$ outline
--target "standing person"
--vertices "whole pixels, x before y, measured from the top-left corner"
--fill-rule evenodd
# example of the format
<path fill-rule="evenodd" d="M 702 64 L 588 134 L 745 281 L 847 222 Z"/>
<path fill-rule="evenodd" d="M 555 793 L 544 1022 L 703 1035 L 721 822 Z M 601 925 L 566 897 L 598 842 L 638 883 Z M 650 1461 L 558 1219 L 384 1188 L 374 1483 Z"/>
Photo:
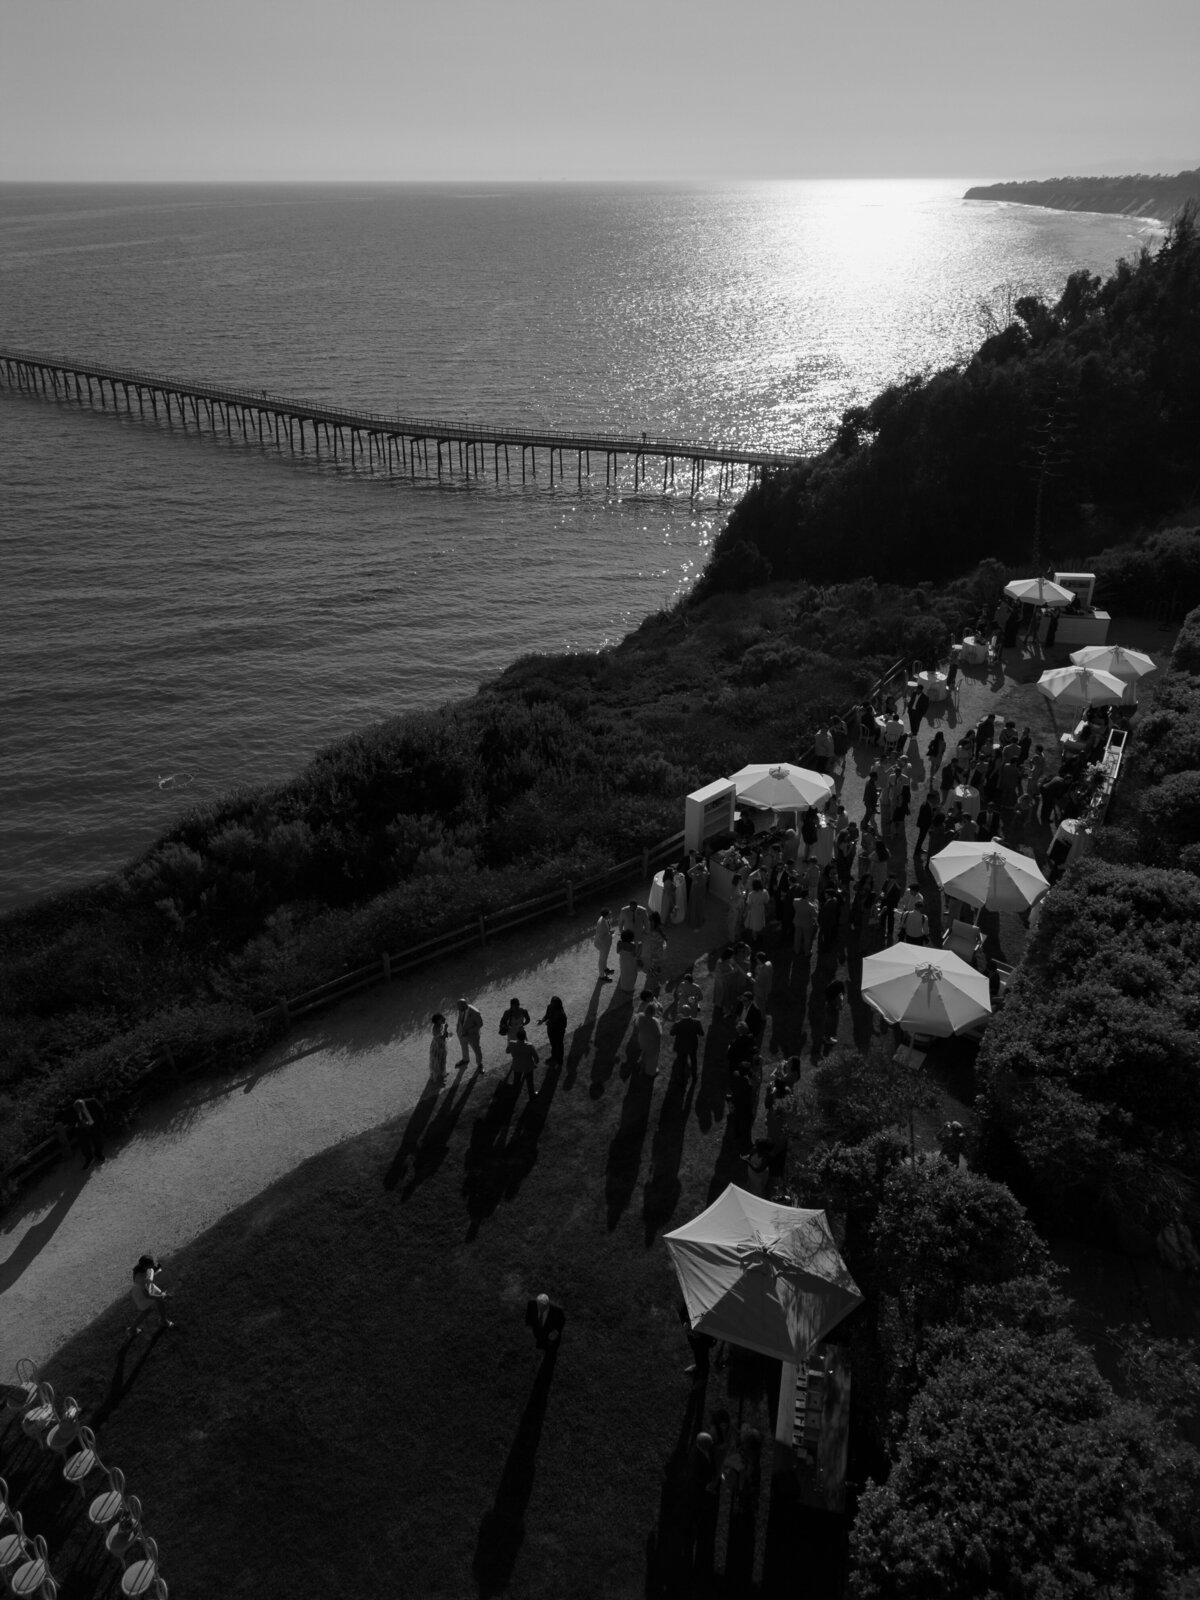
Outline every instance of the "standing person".
<path fill-rule="evenodd" d="M 826 1048 L 833 1048 L 836 1044 L 842 1009 L 845 997 L 845 983 L 841 980 L 836 979 L 827 984 L 824 994 L 825 1017 L 824 1024 Z"/>
<path fill-rule="evenodd" d="M 929 767 L 929 785 L 931 789 L 936 785 L 937 776 L 945 757 L 946 743 L 943 731 L 939 728 L 936 732 L 927 749 L 927 760 Z"/>
<path fill-rule="evenodd" d="M 676 897 L 674 875 L 673 870 L 669 867 L 663 870 L 661 896 L 659 912 L 660 919 L 663 925 L 669 926 L 673 919 Z"/>
<path fill-rule="evenodd" d="M 85 1170 L 93 1159 L 99 1164 L 105 1160 L 104 1146 L 106 1126 L 103 1104 L 95 1097 L 80 1097 L 73 1102 L 73 1132 L 83 1157 L 82 1165 Z"/>
<path fill-rule="evenodd" d="M 698 1046 L 704 1032 L 700 1019 L 691 1008 L 682 1010 L 671 1030 L 671 1036 L 674 1043 L 676 1064 L 690 1080 L 695 1080 L 698 1072 Z"/>
<path fill-rule="evenodd" d="M 642 942 L 642 963 L 646 976 L 646 986 L 656 993 L 662 988 L 667 940 L 659 914 L 651 912 L 649 918 L 649 928 Z"/>
<path fill-rule="evenodd" d="M 539 1056 L 536 1049 L 527 1039 L 524 1026 L 515 1029 L 510 1034 L 507 1052 L 511 1058 L 511 1065 L 505 1080 L 511 1075 L 515 1075 L 515 1084 L 518 1095 L 523 1081 L 531 1102 L 535 1096 L 533 1077 L 535 1068 L 539 1062 Z"/>
<path fill-rule="evenodd" d="M 835 745 L 832 733 L 827 723 L 823 722 L 818 729 L 813 740 L 815 770 L 821 774 L 828 773 L 832 767 L 835 755 Z"/>
<path fill-rule="evenodd" d="M 918 810 L 916 821 L 917 835 L 914 851 L 914 863 L 918 862 L 925 848 L 933 819 L 932 789 L 924 798 Z"/>
<path fill-rule="evenodd" d="M 871 767 L 864 785 L 863 796 L 863 804 L 864 810 L 863 823 L 864 827 L 874 822 L 879 802 L 879 788 L 875 767 Z"/>
<path fill-rule="evenodd" d="M 554 996 L 550 1000 L 539 1025 L 546 1027 L 549 1047 L 549 1065 L 564 1066 L 564 1049 L 567 1018 L 561 997 Z"/>
<path fill-rule="evenodd" d="M 885 946 L 889 946 L 894 942 L 896 911 L 902 892 L 900 884 L 894 874 L 889 873 L 880 898 L 880 911 L 881 929 Z"/>
<path fill-rule="evenodd" d="M 132 1271 L 132 1282 L 130 1296 L 137 1313 L 135 1322 L 127 1328 L 127 1334 L 133 1336 L 140 1332 L 145 1317 L 153 1311 L 158 1317 L 160 1329 L 172 1329 L 176 1324 L 168 1318 L 166 1304 L 167 1294 L 156 1281 L 157 1275 L 161 1270 L 160 1263 L 151 1255 L 142 1255 Z"/>
<path fill-rule="evenodd" d="M 731 977 L 733 969 L 733 945 L 728 945 L 720 952 L 715 965 L 713 995 L 713 1017 L 722 1020 L 731 1002 Z"/>
<path fill-rule="evenodd" d="M 646 908 L 634 899 L 622 907 L 618 915 L 619 933 L 630 933 L 636 945 L 646 931 L 648 924 L 648 914 Z"/>
<path fill-rule="evenodd" d="M 803 961 L 804 968 L 808 968 L 817 927 L 818 907 L 807 888 L 802 885 L 801 892 L 793 898 L 794 919 L 793 924 L 793 951 Z"/>
<path fill-rule="evenodd" d="M 807 862 L 811 857 L 819 835 L 819 823 L 817 810 L 810 806 L 801 816 L 800 834 L 804 849 L 803 859 Z"/>
<path fill-rule="evenodd" d="M 916 693 L 910 703 L 908 712 L 911 734 L 914 740 L 917 736 L 923 719 L 929 705 L 929 696 L 922 686 Z"/>
<path fill-rule="evenodd" d="M 745 932 L 754 945 L 761 944 L 765 931 L 767 918 L 767 909 L 770 903 L 769 896 L 760 878 L 756 875 L 751 881 L 745 904 Z"/>
<path fill-rule="evenodd" d="M 1044 640 L 1044 646 L 1046 651 L 1053 649 L 1055 644 L 1059 623 L 1059 611 L 1057 607 L 1052 609 Z"/>
<path fill-rule="evenodd" d="M 764 953 L 759 953 L 754 959 L 754 967 L 752 983 L 754 1001 L 762 1015 L 766 1016 L 773 985 L 774 973 L 772 963 Z"/>
<path fill-rule="evenodd" d="M 830 889 L 825 895 L 818 912 L 818 952 L 820 956 L 829 956 L 836 952 L 841 920 L 842 900 L 840 893 L 835 889 Z"/>
<path fill-rule="evenodd" d="M 530 1013 L 522 1007 L 518 997 L 513 997 L 507 1010 L 502 1014 L 499 1025 L 499 1033 L 506 1036 L 511 1040 L 519 1028 L 527 1027 L 530 1022 Z"/>
<path fill-rule="evenodd" d="M 485 1071 L 482 1060 L 481 1047 L 482 1017 L 480 1012 L 468 1002 L 465 997 L 461 997 L 457 1004 L 456 1034 L 458 1038 L 461 1058 L 457 1066 L 464 1067 L 468 1065 L 471 1051 L 475 1056 L 479 1072 Z"/>
<path fill-rule="evenodd" d="M 638 955 L 632 931 L 622 931 L 617 947 L 618 972 L 617 989 L 621 994 L 632 995 L 636 989 L 638 969 Z"/>
<path fill-rule="evenodd" d="M 745 890 L 741 873 L 736 873 L 732 876 L 727 917 L 727 938 L 732 943 L 740 937 L 745 903 Z"/>
<path fill-rule="evenodd" d="M 694 976 L 694 968 L 689 966 L 679 978 L 675 991 L 675 1004 L 679 1012 L 686 1010 L 698 1011 L 702 1000 L 702 992 Z"/>
<path fill-rule="evenodd" d="M 541 1293 L 527 1301 L 524 1322 L 531 1329 L 536 1350 L 547 1351 L 557 1348 L 565 1325 L 565 1314 L 560 1306 L 552 1302 L 547 1294 Z"/>
<path fill-rule="evenodd" d="M 916 945 L 928 945 L 930 941 L 930 927 L 929 920 L 924 910 L 923 896 L 918 893 L 914 897 L 912 906 L 904 913 L 901 924 L 900 941 Z"/>
<path fill-rule="evenodd" d="M 429 1046 L 429 1064 L 430 1074 L 440 1086 L 445 1081 L 447 1062 L 447 1042 L 449 1035 L 449 1028 L 443 1013 L 434 1013 L 431 1018 L 431 1032 Z"/>
<path fill-rule="evenodd" d="M 754 1118 L 754 1081 L 753 1074 L 754 1046 L 752 1037 L 745 1022 L 738 1022 L 735 1039 L 730 1044 L 728 1055 L 729 1080 L 726 1099 L 730 1112 L 734 1141 L 744 1160 L 748 1156 Z"/>
<path fill-rule="evenodd" d="M 710 874 L 704 858 L 698 855 L 688 873 L 689 883 L 688 906 L 689 925 L 693 928 L 702 928 L 706 922 L 708 889 Z"/>
<path fill-rule="evenodd" d="M 613 967 L 608 963 L 614 936 L 614 926 L 608 908 L 602 908 L 593 933 L 593 944 L 597 951 L 598 959 L 598 981 L 602 983 L 612 981 Z"/>
<path fill-rule="evenodd" d="M 661 1011 L 657 1002 L 652 1000 L 641 1012 L 635 1025 L 636 1038 L 641 1051 L 643 1075 L 650 1080 L 657 1076 L 662 1037 Z"/>

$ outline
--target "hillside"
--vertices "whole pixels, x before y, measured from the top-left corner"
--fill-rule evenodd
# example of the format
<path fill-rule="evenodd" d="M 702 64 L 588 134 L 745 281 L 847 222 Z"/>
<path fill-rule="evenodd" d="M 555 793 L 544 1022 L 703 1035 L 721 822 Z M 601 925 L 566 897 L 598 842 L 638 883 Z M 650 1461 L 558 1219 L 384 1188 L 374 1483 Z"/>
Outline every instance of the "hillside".
<path fill-rule="evenodd" d="M 988 185 L 971 186 L 963 198 L 1017 203 L 1054 209 L 1109 213 L 1154 218 L 1169 223 L 1186 203 L 1200 201 L 1200 171 L 1200 167 L 1177 174 L 1139 174 L 1109 177 L 1068 177 L 1031 181 L 1018 180 Z"/>

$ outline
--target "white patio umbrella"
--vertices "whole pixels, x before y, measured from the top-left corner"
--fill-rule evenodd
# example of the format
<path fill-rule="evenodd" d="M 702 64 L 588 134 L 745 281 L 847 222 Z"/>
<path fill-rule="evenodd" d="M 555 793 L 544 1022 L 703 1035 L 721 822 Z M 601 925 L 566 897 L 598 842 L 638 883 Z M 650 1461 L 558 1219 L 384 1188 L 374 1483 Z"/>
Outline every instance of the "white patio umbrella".
<path fill-rule="evenodd" d="M 1073 666 L 1043 672 L 1036 686 L 1038 691 L 1053 703 L 1069 706 L 1080 707 L 1097 704 L 1118 704 L 1125 698 L 1126 686 L 1121 679 L 1108 672 L 1085 666 Z"/>
<path fill-rule="evenodd" d="M 1043 577 L 1011 581 L 1004 589 L 1005 595 L 1016 601 L 1037 606 L 1068 606 L 1075 600 L 1074 592 Z"/>
<path fill-rule="evenodd" d="M 929 864 L 938 885 L 958 899 L 992 911 L 1023 911 L 1037 902 L 1050 886 L 1032 859 L 999 843 L 978 841 L 954 841 L 932 858 Z"/>
<path fill-rule="evenodd" d="M 706 1210 L 690 1222 L 664 1236 L 679 1281 L 693 1329 L 792 1363 L 806 1358 L 807 1352 L 863 1300 L 839 1254 L 823 1211 L 794 1208 L 763 1199 L 731 1184 Z"/>
<path fill-rule="evenodd" d="M 825 803 L 834 792 L 834 779 L 799 766 L 778 764 L 750 764 L 731 776 L 738 800 L 763 809 L 780 810 L 805 810 Z"/>
<path fill-rule="evenodd" d="M 1149 655 L 1118 645 L 1093 645 L 1071 652 L 1070 659 L 1077 665 L 1105 671 L 1125 681 L 1132 682 L 1156 670 L 1157 666 Z"/>
<path fill-rule="evenodd" d="M 947 1037 L 975 1024 L 992 1012 L 988 978 L 949 951 L 902 943 L 891 946 L 863 960 L 861 997 L 889 1022 L 917 1034 Z"/>

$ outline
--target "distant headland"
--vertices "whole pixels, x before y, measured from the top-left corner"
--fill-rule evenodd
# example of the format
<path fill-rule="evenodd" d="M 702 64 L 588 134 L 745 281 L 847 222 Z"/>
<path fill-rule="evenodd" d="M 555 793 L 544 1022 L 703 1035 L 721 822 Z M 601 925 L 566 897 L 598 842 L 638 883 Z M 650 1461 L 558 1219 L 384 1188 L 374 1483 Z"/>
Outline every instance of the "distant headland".
<path fill-rule="evenodd" d="M 964 198 L 1003 201 L 1055 209 L 1123 214 L 1132 217 L 1150 217 L 1169 223 L 1189 200 L 1200 205 L 1200 167 L 1174 174 L 1140 174 L 1112 177 L 1066 177 L 1035 181 L 1015 181 L 973 186 L 966 191 Z"/>

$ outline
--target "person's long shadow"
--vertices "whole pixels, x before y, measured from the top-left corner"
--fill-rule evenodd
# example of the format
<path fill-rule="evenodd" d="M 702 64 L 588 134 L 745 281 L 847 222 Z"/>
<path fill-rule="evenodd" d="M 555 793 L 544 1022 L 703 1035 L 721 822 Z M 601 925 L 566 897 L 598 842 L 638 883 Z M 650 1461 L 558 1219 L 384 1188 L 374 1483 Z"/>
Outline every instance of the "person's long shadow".
<path fill-rule="evenodd" d="M 643 1192 L 643 1217 L 646 1247 L 652 1245 L 658 1233 L 671 1218 L 681 1195 L 681 1185 L 678 1177 L 689 1115 L 697 1081 L 689 1076 L 685 1088 L 683 1070 L 676 1064 L 669 1080 L 652 1144 L 649 1173 Z"/>
<path fill-rule="evenodd" d="M 110 1417 L 130 1391 L 146 1362 L 165 1333 L 164 1329 L 158 1328 L 148 1339 L 133 1366 L 126 1370 L 129 1357 L 137 1335 L 128 1335 L 120 1348 L 107 1395 L 89 1421 L 89 1426 L 97 1431 Z"/>
<path fill-rule="evenodd" d="M 453 1085 L 438 1105 L 434 1116 L 429 1120 L 424 1135 L 412 1153 L 412 1169 L 401 1195 L 402 1200 L 407 1201 L 421 1184 L 436 1174 L 447 1152 L 450 1137 L 481 1074 L 477 1067 L 475 1073 Z"/>
<path fill-rule="evenodd" d="M 557 1066 L 549 1066 L 533 1099 L 528 1101 L 510 1134 L 504 1157 L 506 1177 L 503 1193 L 506 1200 L 513 1199 L 536 1162 L 540 1137 L 546 1123 L 551 1105 L 564 1070 Z"/>
<path fill-rule="evenodd" d="M 622 1106 L 620 1121 L 610 1145 L 606 1165 L 605 1187 L 608 1230 L 614 1230 L 634 1191 L 641 1165 L 641 1155 L 651 1109 L 653 1080 L 635 1071 L 630 1078 Z"/>
<path fill-rule="evenodd" d="M 565 1071 L 561 1084 L 563 1091 L 571 1090 L 577 1081 L 578 1067 L 591 1047 L 593 1035 L 595 1031 L 603 985 L 597 981 L 584 1020 L 576 1027 L 566 1054 Z"/>
<path fill-rule="evenodd" d="M 646 1595 L 675 1596 L 690 1592 L 692 1508 L 690 1502 L 689 1468 L 692 1443 L 704 1417 L 707 1383 L 703 1381 L 692 1385 L 675 1445 L 662 1467 L 662 1482 L 658 1519 L 646 1538 Z"/>
<path fill-rule="evenodd" d="M 727 1061 L 728 1046 L 733 1036 L 733 1023 L 714 1017 L 709 1023 L 701 1054 L 699 1081 L 694 1101 L 697 1123 L 702 1133 L 707 1133 L 715 1121 L 723 1120 L 725 1113 L 724 1097 L 728 1082 Z"/>
<path fill-rule="evenodd" d="M 501 1594 L 508 1586 L 524 1537 L 524 1518 L 534 1484 L 537 1452 L 544 1423 L 557 1355 L 557 1345 L 545 1352 L 503 1470 L 493 1505 L 485 1515 L 480 1526 L 472 1566 L 472 1574 L 482 1598 Z"/>
<path fill-rule="evenodd" d="M 437 1080 L 431 1076 L 422 1091 L 421 1096 L 410 1115 L 398 1149 L 383 1178 L 383 1187 L 390 1192 L 397 1187 L 404 1175 L 410 1160 L 414 1158 L 420 1147 L 423 1136 L 435 1113 L 440 1092 Z"/>
<path fill-rule="evenodd" d="M 467 1240 L 475 1238 L 483 1220 L 495 1210 L 504 1194 L 507 1180 L 506 1154 L 510 1123 L 517 1108 L 519 1085 L 501 1080 L 498 1084 L 489 1105 L 475 1118 L 464 1160 L 464 1177 L 462 1187 L 470 1220 Z"/>
<path fill-rule="evenodd" d="M 72 1161 L 69 1166 L 60 1164 L 55 1179 L 57 1190 L 46 1216 L 28 1228 L 9 1255 L 0 1266 L 0 1294 L 15 1284 L 50 1241 L 63 1222 L 88 1180 L 91 1171 L 82 1170 Z"/>
<path fill-rule="evenodd" d="M 592 1099 L 602 1098 L 607 1083 L 615 1071 L 621 1043 L 633 1017 L 632 994 L 617 990 L 613 995 L 610 1005 L 595 1025 L 594 1048 L 589 1092 Z"/>

